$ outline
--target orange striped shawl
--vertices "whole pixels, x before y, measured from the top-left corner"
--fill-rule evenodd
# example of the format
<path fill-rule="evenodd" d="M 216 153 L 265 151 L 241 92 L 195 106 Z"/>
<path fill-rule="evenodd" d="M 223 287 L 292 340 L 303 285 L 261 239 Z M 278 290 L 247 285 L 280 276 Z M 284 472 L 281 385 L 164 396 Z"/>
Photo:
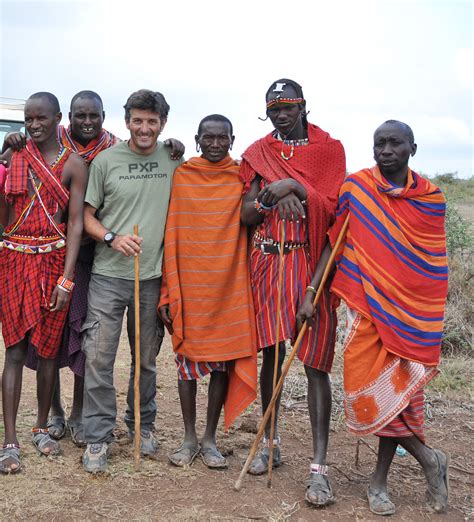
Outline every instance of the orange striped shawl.
<path fill-rule="evenodd" d="M 229 156 L 216 164 L 199 157 L 192 158 L 175 170 L 166 228 L 163 270 L 163 284 L 159 307 L 169 303 L 174 332 L 172 336 L 173 350 L 194 361 L 235 361 L 230 370 L 228 391 L 224 407 L 226 429 L 230 426 L 235 418 L 256 398 L 257 383 L 256 342 L 254 316 L 248 270 L 247 231 L 240 223 L 241 198 L 243 185 L 239 178 L 239 168 Z"/>
<path fill-rule="evenodd" d="M 444 227 L 445 199 L 439 188 L 409 169 L 406 187 L 395 187 L 384 178 L 378 168 L 361 170 L 349 176 L 341 188 L 336 223 L 328 234 L 333 245 L 346 216 L 349 212 L 349 226 L 343 251 L 337 262 L 337 270 L 331 289 L 352 308 L 374 323 L 386 349 L 400 357 L 427 365 L 436 365 L 439 361 L 448 280 L 445 231 Z"/>

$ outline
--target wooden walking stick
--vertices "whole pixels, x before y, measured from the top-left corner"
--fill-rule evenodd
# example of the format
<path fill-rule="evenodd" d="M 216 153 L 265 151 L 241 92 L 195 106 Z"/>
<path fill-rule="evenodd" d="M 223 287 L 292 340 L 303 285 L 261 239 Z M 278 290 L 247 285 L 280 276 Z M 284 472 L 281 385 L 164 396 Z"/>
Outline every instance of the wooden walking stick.
<path fill-rule="evenodd" d="M 272 387 L 272 395 L 274 392 L 276 387 L 278 376 L 279 349 L 280 335 L 281 301 L 281 297 L 283 280 L 284 258 L 285 234 L 285 221 L 281 219 L 280 226 L 280 237 L 279 262 L 278 282 L 277 291 L 277 304 L 275 322 L 275 333 L 276 337 L 275 341 L 274 362 L 273 382 Z M 273 459 L 274 447 L 273 443 L 275 427 L 276 401 L 271 411 L 271 417 L 269 445 L 269 455 L 268 472 L 267 487 L 271 487 L 273 464 Z"/>
<path fill-rule="evenodd" d="M 270 417 L 272 409 L 282 388 L 284 381 L 307 328 L 307 320 L 303 324 L 292 349 L 284 366 L 280 377 L 274 391 L 270 402 L 266 410 L 261 422 L 253 444 L 246 461 L 234 486 L 234 491 L 240 491 L 243 479 L 247 472 L 257 450 L 260 441 L 263 435 L 266 424 Z M 345 235 L 349 222 L 349 214 L 343 225 L 327 263 L 315 296 L 313 302 L 313 306 L 316 306 L 331 270 L 340 245 Z"/>
<path fill-rule="evenodd" d="M 134 256 L 134 304 L 135 312 L 134 316 L 135 326 L 135 363 L 134 386 L 134 420 L 135 424 L 134 451 L 135 472 L 139 470 L 140 466 L 141 432 L 140 390 L 140 370 L 141 366 L 140 341 L 140 285 L 139 276 L 140 266 L 139 255 Z M 139 226 L 134 224 L 134 235 L 138 236 L 139 232 Z"/>

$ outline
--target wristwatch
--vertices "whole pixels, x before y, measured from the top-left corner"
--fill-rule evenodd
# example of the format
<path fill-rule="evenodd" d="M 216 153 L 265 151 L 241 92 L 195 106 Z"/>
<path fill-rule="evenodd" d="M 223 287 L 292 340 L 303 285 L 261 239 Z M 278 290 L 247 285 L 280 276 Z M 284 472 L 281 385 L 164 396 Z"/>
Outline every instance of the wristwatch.
<path fill-rule="evenodd" d="M 115 239 L 116 235 L 114 232 L 110 231 L 109 231 L 104 235 L 103 239 L 104 243 L 110 248 L 111 248 L 113 240 Z"/>

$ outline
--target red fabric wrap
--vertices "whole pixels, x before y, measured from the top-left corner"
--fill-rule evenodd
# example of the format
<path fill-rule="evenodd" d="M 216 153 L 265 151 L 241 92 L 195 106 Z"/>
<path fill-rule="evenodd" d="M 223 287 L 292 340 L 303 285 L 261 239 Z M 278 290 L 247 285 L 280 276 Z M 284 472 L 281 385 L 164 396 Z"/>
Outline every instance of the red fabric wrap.
<path fill-rule="evenodd" d="M 85 160 L 87 164 L 90 164 L 97 155 L 104 150 L 105 150 L 120 142 L 121 140 L 110 132 L 104 129 L 102 129 L 98 137 L 92 140 L 85 146 L 81 145 L 78 141 L 74 140 L 71 133 L 71 127 L 66 128 L 63 126 L 58 126 L 58 140 L 66 147 L 72 150 L 78 154 Z"/>
<path fill-rule="evenodd" d="M 6 348 L 21 342 L 29 332 L 29 341 L 36 349 L 39 356 L 52 359 L 56 357 L 59 347 L 68 310 L 67 306 L 63 311 L 49 312 L 49 306 L 57 279 L 63 274 L 66 252 L 65 248 L 41 254 L 28 254 L 3 248 L 0 252 L 0 319 Z M 69 193 L 61 184 L 63 167 L 72 152 L 68 149 L 64 150 L 58 162 L 52 168 L 48 165 L 32 142 L 28 142 L 27 149 L 13 155 L 11 167 L 7 175 L 6 190 L 8 201 L 13 208 L 14 214 L 18 217 L 31 201 L 32 197 L 28 192 L 28 173 L 31 168 L 44 183 L 39 189 L 40 195 L 49 217 L 36 198 L 27 217 L 15 231 L 18 236 L 22 236 L 21 243 L 35 245 L 45 244 L 51 241 L 48 237 L 57 236 L 57 231 L 53 226 L 49 218 L 53 218 L 58 210 L 58 206 L 67 207 L 67 201 L 64 197 Z M 66 223 L 57 225 L 62 234 L 65 234 Z M 4 232 L 9 233 L 15 225 L 10 225 Z"/>
<path fill-rule="evenodd" d="M 328 133 L 314 125 L 308 124 L 309 145 L 296 147 L 294 155 L 290 160 L 284 160 L 281 155 L 282 142 L 273 137 L 271 133 L 251 145 L 244 153 L 240 173 L 241 178 L 244 183 L 244 193 L 249 191 L 251 183 L 258 173 L 267 183 L 290 178 L 304 186 L 307 192 L 308 226 L 308 233 L 311 271 L 314 271 L 318 260 L 325 245 L 327 231 L 334 221 L 339 190 L 344 180 L 346 172 L 345 154 L 341 142 L 330 137 Z"/>
<path fill-rule="evenodd" d="M 50 193 L 63 211 L 67 208 L 69 200 L 69 191 L 62 185 L 61 176 L 55 176 L 43 158 L 40 152 L 32 140 L 28 139 L 26 147 L 20 151 L 13 154 L 10 167 L 8 173 L 5 188 L 5 193 L 10 203 L 10 196 L 14 196 L 28 193 L 28 170 L 30 167 L 49 193 Z M 63 167 L 69 156 L 72 151 L 66 151 L 54 166 L 54 172 L 62 172 Z"/>

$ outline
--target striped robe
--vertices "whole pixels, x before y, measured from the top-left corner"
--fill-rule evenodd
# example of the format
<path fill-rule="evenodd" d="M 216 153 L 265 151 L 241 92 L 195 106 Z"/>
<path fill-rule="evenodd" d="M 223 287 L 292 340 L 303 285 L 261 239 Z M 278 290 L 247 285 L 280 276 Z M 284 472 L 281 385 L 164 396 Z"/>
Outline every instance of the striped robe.
<path fill-rule="evenodd" d="M 189 361 L 215 363 L 228 362 L 229 386 L 224 406 L 225 424 L 228 429 L 236 417 L 256 398 L 257 380 L 256 347 L 253 307 L 247 263 L 247 229 L 240 224 L 241 197 L 243 185 L 239 178 L 239 166 L 228 156 L 218 163 L 212 163 L 202 158 L 192 158 L 175 170 L 164 241 L 163 282 L 159 307 L 169 303 L 173 327 L 172 342 L 174 351 Z"/>
<path fill-rule="evenodd" d="M 299 226 L 295 223 L 286 223 L 285 241 L 310 243 L 307 248 L 295 250 L 285 256 L 284 269 L 284 285 L 282 299 L 282 319 L 280 323 L 281 339 L 296 339 L 296 313 L 327 240 L 327 231 L 334 221 L 339 190 L 345 177 L 345 154 L 342 144 L 317 126 L 308 123 L 308 144 L 296 147 L 290 160 L 284 160 L 281 155 L 283 143 L 270 134 L 252 144 L 242 155 L 240 175 L 244 183 L 244 194 L 249 191 L 252 182 L 258 175 L 266 185 L 279 180 L 293 179 L 303 186 L 307 192 L 306 217 Z M 253 249 L 251 256 L 252 282 L 257 318 L 259 348 L 274 345 L 276 340 L 275 322 L 278 280 L 278 255 L 265 255 L 258 249 Z M 298 358 L 306 365 L 328 373 L 333 363 L 335 335 L 337 321 L 334 304 L 330 300 L 328 287 L 320 300 L 320 311 L 315 328 L 306 332 L 298 351 Z M 256 230 L 267 239 L 280 240 L 277 210 L 273 209 Z"/>
<path fill-rule="evenodd" d="M 419 412 L 420 392 L 425 384 L 436 375 L 439 360 L 448 280 L 445 231 L 444 227 L 445 201 L 440 189 L 409 169 L 407 184 L 403 187 L 396 187 L 386 180 L 376 166 L 350 175 L 341 189 L 336 222 L 328 235 L 333 245 L 348 213 L 349 225 L 345 242 L 337 259 L 337 271 L 330 290 L 343 299 L 356 317 L 352 317 L 344 354 L 345 411 L 349 429 L 357 434 L 376 433 L 403 436 L 414 434 L 422 438 L 422 415 L 406 416 L 402 423 L 400 416 L 408 406 Z M 399 424 L 397 428 L 390 430 L 391 423 Z M 412 430 L 406 421 L 412 419 Z M 400 430 L 403 424 L 408 430 Z"/>

